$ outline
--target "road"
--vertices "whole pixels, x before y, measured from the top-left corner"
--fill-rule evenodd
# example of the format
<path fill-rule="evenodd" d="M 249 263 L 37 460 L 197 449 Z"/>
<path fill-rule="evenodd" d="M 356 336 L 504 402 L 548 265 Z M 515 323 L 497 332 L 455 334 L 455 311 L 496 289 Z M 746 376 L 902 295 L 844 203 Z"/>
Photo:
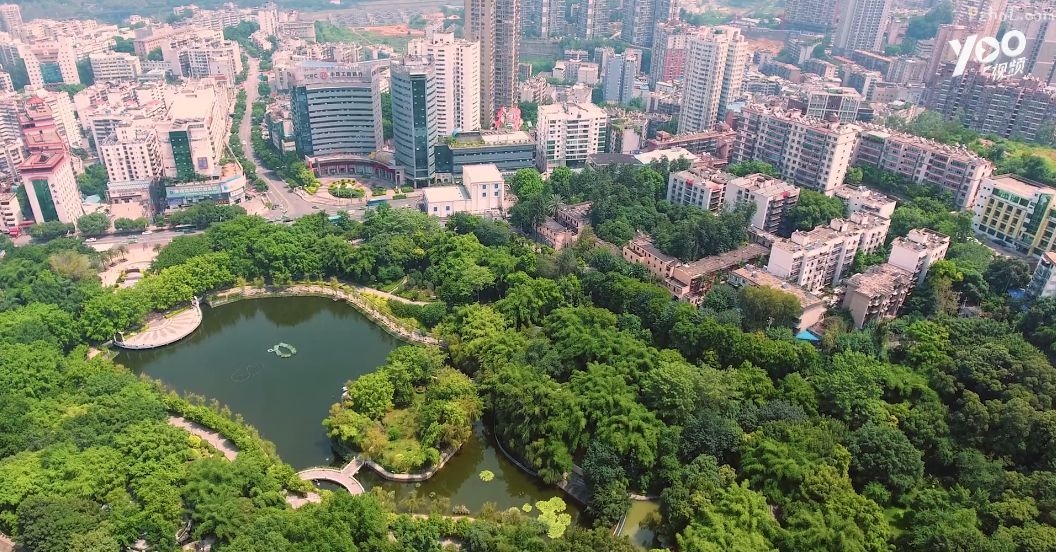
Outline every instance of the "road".
<path fill-rule="evenodd" d="M 95 241 L 87 242 L 85 244 L 101 251 L 106 250 L 117 245 L 128 245 L 135 244 L 141 246 L 167 245 L 173 238 L 186 234 L 182 232 L 170 230 L 158 230 L 148 234 L 109 235 L 95 238 Z M 201 231 L 196 230 L 192 233 L 200 233 Z"/>
<path fill-rule="evenodd" d="M 361 219 L 364 213 L 363 208 L 316 204 L 309 202 L 290 190 L 284 181 L 280 179 L 276 173 L 263 167 L 250 139 L 252 124 L 251 108 L 259 97 L 257 86 L 259 82 L 259 59 L 249 57 L 249 67 L 247 79 L 243 86 L 247 97 L 247 112 L 239 128 L 239 137 L 248 156 L 257 166 L 257 173 L 268 185 L 267 197 L 272 204 L 280 207 L 282 213 L 276 212 L 275 219 L 283 215 L 294 219 L 320 211 L 335 214 L 340 211 L 347 210 L 352 218 Z M 402 200 L 390 200 L 389 205 L 395 208 L 417 208 L 418 199 L 411 198 Z"/>

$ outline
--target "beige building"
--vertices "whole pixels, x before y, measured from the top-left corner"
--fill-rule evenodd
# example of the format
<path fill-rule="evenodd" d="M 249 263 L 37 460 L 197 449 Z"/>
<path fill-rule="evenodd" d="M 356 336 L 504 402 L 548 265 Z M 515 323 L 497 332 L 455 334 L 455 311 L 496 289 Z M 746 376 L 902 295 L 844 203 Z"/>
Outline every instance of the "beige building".
<path fill-rule="evenodd" d="M 834 190 L 834 196 L 842 200 L 846 205 L 848 215 L 856 211 L 861 211 L 886 218 L 891 218 L 897 206 L 897 201 L 881 193 L 862 186 L 840 186 Z"/>
<path fill-rule="evenodd" d="M 0 192 L 0 231 L 9 232 L 11 229 L 20 227 L 22 220 L 21 207 L 14 192 Z"/>
<path fill-rule="evenodd" d="M 923 229 L 912 229 L 905 237 L 896 238 L 892 243 L 888 263 L 908 271 L 914 278 L 913 286 L 918 285 L 923 282 L 931 265 L 940 260 L 944 259 L 950 244 L 950 238 L 931 230 Z"/>
<path fill-rule="evenodd" d="M 763 286 L 779 290 L 793 295 L 799 302 L 801 309 L 796 326 L 797 331 L 805 330 L 819 323 L 824 317 L 826 310 L 826 305 L 821 298 L 801 287 L 780 279 L 769 273 L 755 266 L 749 265 L 731 272 L 728 279 L 729 283 L 737 287 L 750 286 Z"/>
<path fill-rule="evenodd" d="M 1042 257 L 1034 272 L 1031 280 L 1027 288 L 1029 295 L 1033 298 L 1047 298 L 1056 296 L 1056 252 L 1047 252 Z M 0 213 L 2 213 L 2 205 L 0 205 Z"/>
<path fill-rule="evenodd" d="M 761 174 L 754 174 L 729 180 L 726 184 L 724 203 L 727 209 L 732 209 L 743 203 L 753 203 L 755 208 L 750 225 L 766 232 L 775 233 L 785 226 L 788 212 L 795 206 L 798 201 L 800 190 L 784 181 Z"/>
<path fill-rule="evenodd" d="M 983 180 L 976 202 L 972 228 L 979 235 L 1037 258 L 1047 252 L 1056 250 L 1056 189 L 1030 182 L 1013 175 L 1002 175 Z"/>
<path fill-rule="evenodd" d="M 608 115 L 605 110 L 593 104 L 564 104 L 539 105 L 536 130 L 537 136 L 537 161 L 544 172 L 554 166 L 564 166 L 579 167 L 585 164 L 589 155 L 601 152 L 608 124 Z"/>
<path fill-rule="evenodd" d="M 704 27 L 688 37 L 681 111 L 679 115 L 678 133 L 707 131 L 724 119 L 727 105 L 740 94 L 744 76 L 751 55 L 746 40 L 736 27 Z"/>
<path fill-rule="evenodd" d="M 66 223 L 75 223 L 78 218 L 84 214 L 81 198 L 77 185 L 70 157 L 66 152 L 33 153 L 20 166 L 22 184 L 25 188 L 34 219 L 38 223 L 50 220 L 43 208 L 41 200 L 49 196 L 54 206 L 58 221 Z"/>
<path fill-rule="evenodd" d="M 831 196 L 836 188 L 842 184 L 853 157 L 859 130 L 857 126 L 805 117 L 797 111 L 774 109 L 759 105 L 751 105 L 742 109 L 737 125 L 738 133 L 731 156 L 731 163 L 746 161 L 761 161 L 772 165 L 787 182 L 814 190 Z"/>
<path fill-rule="evenodd" d="M 737 177 L 718 170 L 699 168 L 689 170 L 674 172 L 669 175 L 666 199 L 670 202 L 683 205 L 695 206 L 713 213 L 718 213 L 726 206 L 725 199 L 726 188 L 729 182 Z"/>
<path fill-rule="evenodd" d="M 88 56 L 92 69 L 93 76 L 97 82 L 128 80 L 135 80 L 142 72 L 140 60 L 136 56 L 125 53 L 93 53 Z"/>
<path fill-rule="evenodd" d="M 757 244 L 748 244 L 737 249 L 685 263 L 678 258 L 662 253 L 646 235 L 638 235 L 627 244 L 622 250 L 623 257 L 630 262 L 636 263 L 646 267 L 654 276 L 663 281 L 665 286 L 677 299 L 695 303 L 699 302 L 721 274 L 730 270 L 761 259 L 767 254 L 767 248 Z"/>
<path fill-rule="evenodd" d="M 810 291 L 817 291 L 825 287 L 834 287 L 847 275 L 856 254 L 872 252 L 882 247 L 890 226 L 891 220 L 861 212 L 854 212 L 846 219 L 834 219 L 826 226 L 821 226 L 810 231 L 796 231 L 787 239 L 779 239 L 773 243 L 766 271 L 782 279 L 795 283 Z"/>
<path fill-rule="evenodd" d="M 912 273 L 889 263 L 869 267 L 866 272 L 852 276 L 847 282 L 843 305 L 850 313 L 856 329 L 860 329 L 870 321 L 895 317 L 915 283 Z"/>
<path fill-rule="evenodd" d="M 516 105 L 518 96 L 517 79 L 517 67 L 522 13 L 520 0 L 465 0 L 464 35 L 466 40 L 480 43 L 481 122 L 491 121 L 500 107 Z"/>
<path fill-rule="evenodd" d="M 422 209 L 428 214 L 445 219 L 456 213 L 464 212 L 476 215 L 488 215 L 499 216 L 503 212 L 505 203 L 505 182 L 497 167 L 493 163 L 482 165 L 468 165 L 463 168 L 463 181 L 461 185 L 456 185 L 424 188 Z"/>
<path fill-rule="evenodd" d="M 109 177 L 107 192 L 111 202 L 145 201 L 150 199 L 150 185 L 163 175 L 163 166 L 161 148 L 155 128 L 152 124 L 133 124 L 120 126 L 107 138 L 99 144 L 100 155 Z"/>
<path fill-rule="evenodd" d="M 481 129 L 481 104 L 480 43 L 455 38 L 453 33 L 444 33 L 427 30 L 425 39 L 412 40 L 408 45 L 408 55 L 429 59 L 433 66 L 435 75 L 437 128 L 439 136 L 451 136 L 456 130 L 467 132 Z"/>
<path fill-rule="evenodd" d="M 952 146 L 909 135 L 892 132 L 880 126 L 862 133 L 855 152 L 854 165 L 869 165 L 898 174 L 919 184 L 936 186 L 952 195 L 955 203 L 960 209 L 970 209 L 975 203 L 976 196 L 983 179 L 990 176 L 994 169 L 993 164 L 961 146 Z"/>
<path fill-rule="evenodd" d="M 575 204 L 559 204 L 553 218 L 548 218 L 537 230 L 543 242 L 556 250 L 560 250 L 574 243 L 582 234 L 585 229 L 590 226 L 590 212 L 592 205 L 591 201 Z"/>

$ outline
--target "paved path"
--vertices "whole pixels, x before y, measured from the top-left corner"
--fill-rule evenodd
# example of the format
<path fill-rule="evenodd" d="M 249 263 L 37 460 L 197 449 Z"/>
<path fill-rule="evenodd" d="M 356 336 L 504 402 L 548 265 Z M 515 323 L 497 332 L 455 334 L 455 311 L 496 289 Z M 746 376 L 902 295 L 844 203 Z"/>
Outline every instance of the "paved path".
<path fill-rule="evenodd" d="M 223 454 L 228 461 L 234 461 L 238 454 L 238 450 L 234 443 L 217 432 L 182 417 L 170 416 L 167 421 L 172 426 L 183 429 L 196 436 L 201 438 Z"/>
<path fill-rule="evenodd" d="M 339 469 L 331 468 L 311 468 L 298 472 L 297 476 L 307 481 L 328 481 L 340 485 L 353 495 L 363 494 L 366 490 L 359 481 L 354 477 L 362 466 L 362 463 L 357 456 L 343 468 Z M 306 498 L 307 503 L 312 500 Z"/>
<path fill-rule="evenodd" d="M 191 308 L 171 316 L 155 315 L 148 321 L 146 329 L 130 336 L 122 336 L 122 340 L 115 340 L 113 344 L 120 348 L 131 349 L 150 349 L 165 346 L 185 338 L 196 330 L 202 321 L 202 312 L 196 300 Z"/>

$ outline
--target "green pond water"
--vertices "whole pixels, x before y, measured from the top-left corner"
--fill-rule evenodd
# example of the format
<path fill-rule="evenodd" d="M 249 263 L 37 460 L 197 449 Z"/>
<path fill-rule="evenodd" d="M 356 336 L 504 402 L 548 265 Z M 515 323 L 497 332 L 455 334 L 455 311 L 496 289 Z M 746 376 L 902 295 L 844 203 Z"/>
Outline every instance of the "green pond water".
<path fill-rule="evenodd" d="M 654 532 L 650 529 L 642 525 L 648 515 L 659 510 L 659 503 L 652 501 L 632 501 L 626 516 L 625 522 L 619 536 L 627 536 L 638 548 L 646 550 L 650 549 L 654 543 Z"/>
<path fill-rule="evenodd" d="M 338 400 L 344 383 L 379 367 L 389 352 L 401 344 L 348 305 L 325 298 L 295 297 L 245 300 L 205 310 L 203 324 L 194 334 L 175 344 L 155 350 L 121 352 L 116 360 L 133 370 L 159 380 L 178 392 L 196 394 L 216 399 L 244 417 L 265 438 L 273 442 L 282 458 L 297 469 L 335 463 L 334 454 L 321 424 L 331 405 Z M 482 426 L 478 426 L 472 439 L 435 477 L 418 485 L 384 481 L 365 468 L 358 476 L 367 488 L 376 485 L 395 492 L 398 500 L 413 494 L 447 497 L 452 506 L 463 505 L 476 512 L 487 501 L 505 508 L 561 495 L 559 490 L 548 487 L 518 469 L 497 451 Z M 291 344 L 298 352 L 288 359 L 267 351 L 279 343 Z M 480 471 L 491 470 L 496 476 L 489 482 L 480 481 Z"/>

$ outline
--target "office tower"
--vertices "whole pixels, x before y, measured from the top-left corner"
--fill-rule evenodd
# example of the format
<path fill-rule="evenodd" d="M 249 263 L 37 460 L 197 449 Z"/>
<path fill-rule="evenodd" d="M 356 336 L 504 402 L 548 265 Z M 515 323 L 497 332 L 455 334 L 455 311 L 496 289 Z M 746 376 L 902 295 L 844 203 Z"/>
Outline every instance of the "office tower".
<path fill-rule="evenodd" d="M 682 78 L 684 73 L 688 48 L 688 38 L 693 28 L 685 23 L 675 21 L 671 22 L 659 22 L 656 27 L 650 66 L 650 81 L 654 86 L 657 81 L 670 81 Z"/>
<path fill-rule="evenodd" d="M 38 223 L 57 220 L 66 223 L 74 223 L 84 212 L 69 153 L 63 151 L 55 152 L 39 152 L 31 155 L 20 165 L 21 182 L 25 188 L 34 219 Z"/>
<path fill-rule="evenodd" d="M 466 40 L 480 42 L 481 117 L 482 121 L 490 121 L 500 107 L 516 105 L 518 99 L 517 70 L 521 20 L 520 0 L 466 0 L 464 32 Z"/>
<path fill-rule="evenodd" d="M 378 66 L 368 63 L 347 65 L 323 62 L 302 62 L 296 71 L 291 98 L 291 108 L 298 153 L 311 156 L 348 153 L 368 155 L 382 148 L 383 143 Z"/>
<path fill-rule="evenodd" d="M 622 39 L 634 45 L 646 48 L 652 48 L 657 23 L 666 21 L 677 20 L 678 16 L 677 2 L 670 0 L 628 0 L 624 4 L 624 14 L 622 32 Z"/>
<path fill-rule="evenodd" d="M 837 11 L 836 6 L 837 0 L 789 0 L 786 4 L 786 10 L 782 21 L 800 29 L 822 32 L 828 32 L 832 30 L 835 24 Z"/>
<path fill-rule="evenodd" d="M 390 69 L 392 104 L 392 115 L 396 162 L 405 169 L 405 179 L 417 186 L 428 186 L 435 171 L 434 149 L 437 137 L 435 73 L 432 66 L 425 58 L 413 58 L 409 56 L 400 62 L 393 62 Z"/>
<path fill-rule="evenodd" d="M 696 132 L 710 129 L 725 116 L 727 103 L 740 94 L 744 75 L 750 56 L 746 41 L 737 28 L 721 26 L 710 28 L 704 28 L 689 37 L 682 105 L 678 128 L 679 133 Z"/>
<path fill-rule="evenodd" d="M 93 53 L 88 56 L 92 71 L 93 78 L 98 82 L 125 80 L 135 80 L 142 72 L 140 59 L 131 54 L 110 52 L 112 53 Z"/>
<path fill-rule="evenodd" d="M 615 55 L 607 61 L 604 79 L 604 102 L 624 105 L 630 102 L 634 89 L 635 79 L 638 73 L 641 57 L 638 51 L 629 49 L 623 53 Z"/>
<path fill-rule="evenodd" d="M 580 0 L 575 36 L 582 39 L 607 38 L 609 24 L 609 0 Z"/>
<path fill-rule="evenodd" d="M 439 136 L 449 136 L 461 131 L 466 132 L 480 129 L 481 119 L 481 80 L 480 43 L 463 40 L 456 40 L 453 33 L 427 31 L 426 38 L 412 41 L 408 46 L 408 56 L 429 57 L 433 66 L 435 74 L 437 131 Z"/>
<path fill-rule="evenodd" d="M 8 33 L 15 37 L 21 37 L 23 32 L 23 22 L 19 5 L 15 4 L 0 4 L 0 31 Z"/>
<path fill-rule="evenodd" d="M 883 30 L 887 27 L 890 17 L 892 0 L 847 0 L 839 3 L 840 13 L 840 20 L 833 44 L 834 51 L 838 53 L 849 53 L 855 50 L 880 51 L 883 44 Z"/>
<path fill-rule="evenodd" d="M 731 163 L 746 161 L 761 161 L 772 165 L 780 174 L 783 179 L 793 184 L 830 195 L 842 184 L 853 157 L 859 130 L 857 126 L 808 118 L 797 111 L 789 112 L 751 104 L 742 109 L 737 125 L 738 135 L 730 158 Z"/>
<path fill-rule="evenodd" d="M 540 105 L 538 109 L 537 140 L 538 155 L 537 160 L 543 171 L 552 166 L 565 166 L 580 167 L 584 165 L 589 155 L 600 152 L 603 144 L 608 122 L 608 114 L 598 106 L 589 103 L 575 104 L 564 104 Z"/>

